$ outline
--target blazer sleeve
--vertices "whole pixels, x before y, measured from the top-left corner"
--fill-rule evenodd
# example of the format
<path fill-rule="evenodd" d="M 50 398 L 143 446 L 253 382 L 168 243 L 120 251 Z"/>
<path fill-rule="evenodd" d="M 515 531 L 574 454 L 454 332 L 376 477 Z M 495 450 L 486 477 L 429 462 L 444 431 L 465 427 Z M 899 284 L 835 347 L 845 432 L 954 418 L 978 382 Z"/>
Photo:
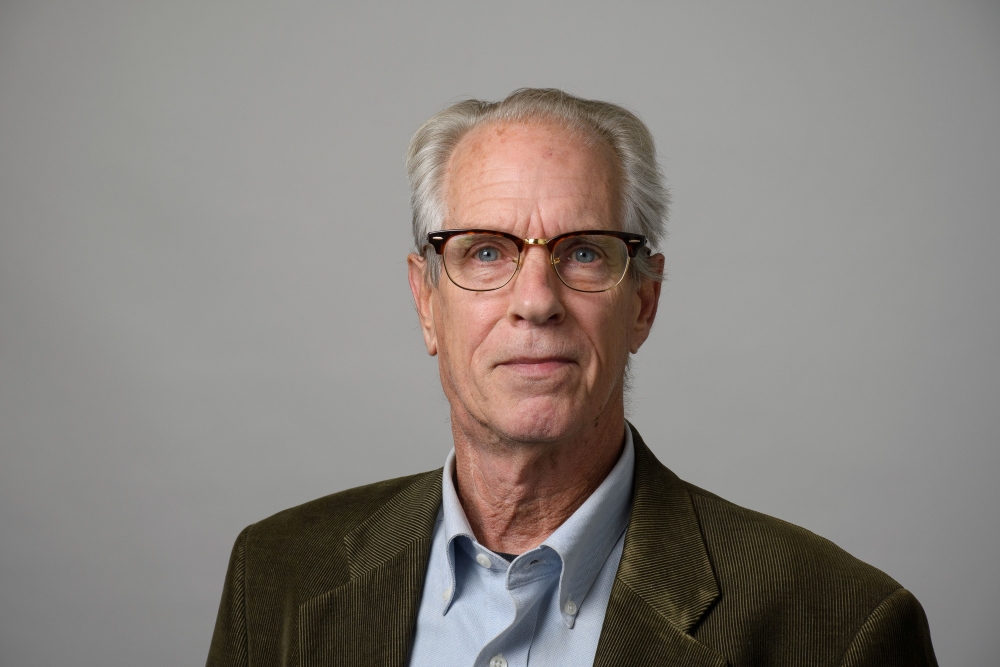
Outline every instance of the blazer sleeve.
<path fill-rule="evenodd" d="M 247 539 L 251 527 L 249 526 L 242 531 L 237 539 L 232 551 L 214 632 L 207 660 L 206 667 L 248 667 L 248 650 L 245 597 L 245 556 Z"/>
<path fill-rule="evenodd" d="M 930 637 L 928 624 L 925 613 L 917 599 L 906 589 L 900 588 L 891 594 L 870 614 L 853 639 L 841 662 L 842 667 L 938 667 Z"/>

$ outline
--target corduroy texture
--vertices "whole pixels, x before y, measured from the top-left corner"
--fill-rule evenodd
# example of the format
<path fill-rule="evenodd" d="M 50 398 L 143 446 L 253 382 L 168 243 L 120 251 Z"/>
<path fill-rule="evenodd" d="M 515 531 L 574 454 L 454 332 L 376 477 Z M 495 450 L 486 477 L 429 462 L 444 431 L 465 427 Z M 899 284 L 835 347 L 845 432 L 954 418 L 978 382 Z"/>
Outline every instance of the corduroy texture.
<path fill-rule="evenodd" d="M 925 616 L 917 600 L 890 578 L 808 531 L 732 504 L 684 482 L 659 463 L 633 429 L 636 457 L 634 501 L 622 558 L 611 595 L 595 659 L 596 666 L 657 665 L 700 667 L 731 665 L 936 666 Z M 243 530 L 234 547 L 208 660 L 209 667 L 354 666 L 404 667 L 412 641 L 418 604 L 429 554 L 431 530 L 441 501 L 441 470 L 345 491 L 283 512 Z"/>

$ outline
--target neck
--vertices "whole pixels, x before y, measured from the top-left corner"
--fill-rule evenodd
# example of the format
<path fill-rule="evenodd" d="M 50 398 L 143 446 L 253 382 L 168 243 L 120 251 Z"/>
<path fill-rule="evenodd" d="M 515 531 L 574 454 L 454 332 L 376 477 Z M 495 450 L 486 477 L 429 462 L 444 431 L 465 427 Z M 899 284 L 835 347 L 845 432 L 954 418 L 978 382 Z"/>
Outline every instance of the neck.
<path fill-rule="evenodd" d="M 523 443 L 500 437 L 481 428 L 464 429 L 459 420 L 452 419 L 455 448 L 455 474 L 456 490 L 472 530 L 480 543 L 494 551 L 518 554 L 536 547 L 557 529 L 598 487 L 618 461 L 623 447 L 625 422 L 623 400 L 613 401 L 599 418 L 580 432 L 557 441 Z"/>

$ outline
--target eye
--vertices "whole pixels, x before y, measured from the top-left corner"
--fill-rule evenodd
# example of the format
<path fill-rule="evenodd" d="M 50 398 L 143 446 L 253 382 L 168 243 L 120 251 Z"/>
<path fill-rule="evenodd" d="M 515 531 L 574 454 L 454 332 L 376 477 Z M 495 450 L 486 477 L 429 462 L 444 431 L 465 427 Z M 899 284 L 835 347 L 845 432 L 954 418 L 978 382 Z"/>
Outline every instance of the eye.
<path fill-rule="evenodd" d="M 487 263 L 497 261 L 500 257 L 500 251 L 494 247 L 486 246 L 478 249 L 475 253 L 475 257 L 479 261 Z"/>
<path fill-rule="evenodd" d="M 594 249 L 587 247 L 578 247 L 572 251 L 572 257 L 573 261 L 581 263 L 591 263 L 597 259 L 597 255 Z"/>

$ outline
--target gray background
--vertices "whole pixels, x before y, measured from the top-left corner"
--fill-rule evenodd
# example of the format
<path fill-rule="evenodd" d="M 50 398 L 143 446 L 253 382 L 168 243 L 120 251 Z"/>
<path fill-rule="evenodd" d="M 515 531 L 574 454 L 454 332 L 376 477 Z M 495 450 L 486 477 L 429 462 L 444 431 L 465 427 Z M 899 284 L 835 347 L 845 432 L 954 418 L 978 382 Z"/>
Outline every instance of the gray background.
<path fill-rule="evenodd" d="M 122 2 L 3 2 L 0 16 L 0 665 L 183 665 L 205 660 L 232 540 L 243 526 L 276 511 L 343 488 L 440 466 L 449 447 L 448 410 L 416 325 L 405 277 L 409 216 L 402 157 L 409 136 L 428 115 L 465 95 L 495 99 L 522 85 L 552 86 L 629 105 L 646 118 L 658 141 L 675 200 L 666 252 L 669 274 L 654 334 L 638 356 L 631 417 L 664 462 L 687 479 L 737 502 L 808 527 L 891 574 L 922 599 L 943 666 L 995 665 L 1000 651 L 1000 484 L 1000 266 L 1000 5 L 994 2 L 517 3 L 372 3 Z"/>

